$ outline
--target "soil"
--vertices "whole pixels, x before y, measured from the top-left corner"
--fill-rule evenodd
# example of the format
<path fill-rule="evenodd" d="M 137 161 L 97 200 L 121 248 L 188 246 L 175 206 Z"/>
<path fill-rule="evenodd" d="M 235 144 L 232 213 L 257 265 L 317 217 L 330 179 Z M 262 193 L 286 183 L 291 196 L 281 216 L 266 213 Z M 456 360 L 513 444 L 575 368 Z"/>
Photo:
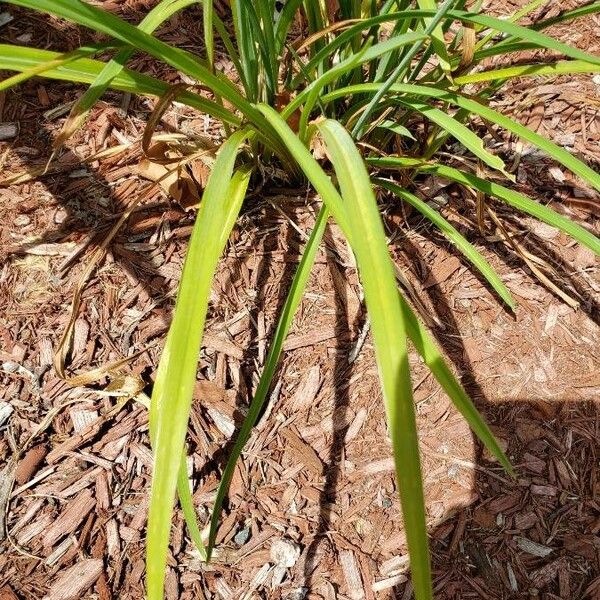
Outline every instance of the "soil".
<path fill-rule="evenodd" d="M 149 394 L 170 314 L 194 216 L 138 174 L 139 141 L 155 101 L 108 93 L 50 173 L 35 176 L 46 164 L 69 103 L 80 95 L 81 87 L 36 78 L 0 98 L 1 121 L 18 125 L 16 137 L 0 143 L 3 179 L 23 173 L 23 180 L 0 188 L 4 216 L 0 225 L 0 382 L 0 506 L 8 535 L 0 544 L 0 600 L 143 598 L 145 529 L 151 462 L 145 407 L 109 392 L 140 384 Z M 490 231 L 478 234 L 472 198 L 455 187 L 434 180 L 423 182 L 423 195 L 452 201 L 445 214 L 474 242 L 501 275 L 519 304 L 515 314 L 508 312 L 447 243 L 423 219 L 381 199 L 394 259 L 424 308 L 434 334 L 460 378 L 506 448 L 518 475 L 512 481 L 474 440 L 470 430 L 415 354 L 411 353 L 437 599 L 600 598 L 599 410 L 600 270 L 597 258 L 558 231 L 494 205 L 563 297 L 543 286 L 520 256 Z M 269 405 L 247 447 L 234 478 L 218 537 L 218 553 L 209 566 L 202 563 L 188 538 L 179 511 L 174 519 L 166 588 L 167 600 L 206 598 L 411 599 L 407 551 L 375 364 L 356 272 L 338 228 L 331 224 L 294 324 Z M 189 472 L 198 513 L 205 522 L 232 436 L 248 404 L 305 237 L 314 222 L 318 201 L 307 189 L 264 189 L 248 201 L 215 278 L 189 433 Z M 516 81 L 499 96 L 498 106 L 584 158 L 592 167 L 600 164 L 599 86 L 583 76 Z M 554 164 L 506 136 L 486 137 L 513 161 L 517 187 L 600 235 L 599 198 Z M 67 366 L 72 375 L 130 357 L 116 381 L 113 368 L 90 385 L 70 386 L 53 370 L 53 354 L 68 323 L 72 297 L 117 220 L 143 193 L 144 199 L 114 237 L 82 289 Z M 2 41 L 59 49 L 72 49 L 91 37 L 83 31 L 53 19 L 5 6 L 13 19 L 0 29 Z M 600 53 L 600 19 L 591 16 L 549 32 L 591 52 Z M 158 32 L 162 39 L 199 52 L 198 12 L 192 8 Z M 164 131 L 180 129 L 217 137 L 219 128 L 191 110 L 176 106 L 163 119 Z M 153 2 L 108 0 L 101 5 L 137 22 Z M 136 55 L 133 67 L 178 82 L 178 74 Z M 124 154 L 83 163 L 82 159 L 119 144 L 131 144 Z M 539 19 L 578 4 L 548 2 L 532 16 Z M 525 2 L 494 2 L 493 12 L 507 13 Z"/>

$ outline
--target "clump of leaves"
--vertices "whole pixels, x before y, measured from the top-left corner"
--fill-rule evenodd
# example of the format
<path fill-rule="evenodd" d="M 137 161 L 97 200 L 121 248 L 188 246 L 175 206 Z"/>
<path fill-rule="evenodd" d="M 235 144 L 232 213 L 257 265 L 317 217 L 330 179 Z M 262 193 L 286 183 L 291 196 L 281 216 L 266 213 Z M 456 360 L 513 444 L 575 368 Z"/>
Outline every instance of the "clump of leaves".
<path fill-rule="evenodd" d="M 207 561 L 213 551 L 221 510 L 237 461 L 264 405 L 296 309 L 301 299 L 327 222 L 332 217 L 342 230 L 355 256 L 370 320 L 399 486 L 416 599 L 433 598 L 419 453 L 407 345 L 410 341 L 489 452 L 512 474 L 510 464 L 482 418 L 445 361 L 432 338 L 398 288 L 374 190 L 381 189 L 418 210 L 450 240 L 511 310 L 516 304 L 499 276 L 477 249 L 436 210 L 415 195 L 423 174 L 434 175 L 459 183 L 483 198 L 490 197 L 559 229 L 600 255 L 600 240 L 579 225 L 512 188 L 512 178 L 501 158 L 486 148 L 475 124 L 477 118 L 535 146 L 600 192 L 600 176 L 573 154 L 490 107 L 489 100 L 512 78 L 600 72 L 600 58 L 553 39 L 543 32 L 548 26 L 600 11 L 598 1 L 526 28 L 517 22 L 543 2 L 536 0 L 503 20 L 465 9 L 466 0 L 371 0 L 339 0 L 335 10 L 316 0 L 288 0 L 279 11 L 274 0 L 231 0 L 232 30 L 218 17 L 210 0 L 162 0 L 137 27 L 81 0 L 4 0 L 10 3 L 52 14 L 107 35 L 110 41 L 63 54 L 13 45 L 0 45 L 0 68 L 19 72 L 0 84 L 3 90 L 36 75 L 88 84 L 89 88 L 75 105 L 57 141 L 57 149 L 83 122 L 91 107 L 108 88 L 180 101 L 221 122 L 227 135 L 218 152 L 202 198 L 188 250 L 172 322 L 158 370 L 150 410 L 150 427 L 154 458 L 147 538 L 147 587 L 150 600 L 161 599 L 174 500 L 177 491 L 191 536 Z M 185 442 L 197 364 L 214 272 L 247 193 L 267 163 L 275 163 L 291 178 L 308 180 L 323 203 L 287 296 L 257 388 L 221 479 L 205 546 L 195 514 L 185 470 Z M 196 3 L 202 5 L 205 56 L 200 57 L 160 41 L 151 34 L 174 13 Z M 185 88 L 175 91 L 165 82 L 125 68 L 133 52 L 139 50 L 167 63 L 212 93 L 211 99 Z M 564 58 L 485 71 L 482 60 L 533 48 L 550 50 Z M 236 84 L 214 69 L 216 37 L 228 55 L 238 77 Z M 467 149 L 470 159 L 455 162 L 447 151 L 450 137 Z M 299 12 L 303 15 L 304 40 L 290 43 L 290 30 Z M 318 137 L 329 160 L 317 160 L 311 150 Z M 90 57 L 106 50 L 115 51 L 107 64 Z"/>

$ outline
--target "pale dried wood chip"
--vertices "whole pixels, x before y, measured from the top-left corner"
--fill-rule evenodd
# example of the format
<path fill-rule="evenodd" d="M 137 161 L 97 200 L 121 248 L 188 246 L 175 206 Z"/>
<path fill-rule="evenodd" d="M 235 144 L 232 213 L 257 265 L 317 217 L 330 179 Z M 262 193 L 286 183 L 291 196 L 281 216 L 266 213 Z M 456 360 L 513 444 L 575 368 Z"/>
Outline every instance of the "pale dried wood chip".
<path fill-rule="evenodd" d="M 47 530 L 43 538 L 43 546 L 50 547 L 58 540 L 64 536 L 73 533 L 91 511 L 95 504 L 95 500 L 92 495 L 92 493 L 89 489 L 85 489 L 73 500 L 69 503 L 67 507 L 52 524 Z"/>
<path fill-rule="evenodd" d="M 229 397 L 226 390 L 212 381 L 206 380 L 201 380 L 196 382 L 194 389 L 194 397 L 201 399 L 203 405 L 207 404 L 218 408 L 224 412 L 223 405 L 230 406 L 231 410 L 233 410 L 229 403 Z"/>
<path fill-rule="evenodd" d="M 121 539 L 127 544 L 134 542 L 139 540 L 140 536 L 140 532 L 124 525 L 119 526 L 119 534 Z"/>
<path fill-rule="evenodd" d="M 386 458 L 368 463 L 361 467 L 362 471 L 368 474 L 374 474 L 393 471 L 395 470 L 395 466 L 393 458 Z"/>
<path fill-rule="evenodd" d="M 208 333 L 204 333 L 202 343 L 204 348 L 208 348 L 240 360 L 244 359 L 244 351 L 232 342 L 220 337 Z"/>
<path fill-rule="evenodd" d="M 138 531 L 142 529 L 146 523 L 149 505 L 149 497 L 146 495 L 139 505 L 129 524 L 130 528 Z"/>
<path fill-rule="evenodd" d="M 95 451 L 99 450 L 110 442 L 116 441 L 128 434 L 136 430 L 147 423 L 148 419 L 148 411 L 144 408 L 140 408 L 130 413 L 128 416 L 118 423 L 110 428 L 104 436 L 94 446 Z"/>
<path fill-rule="evenodd" d="M 521 536 L 515 536 L 514 540 L 519 548 L 525 552 L 532 555 L 542 558 L 547 556 L 553 552 L 553 549 L 547 546 L 538 543 Z"/>
<path fill-rule="evenodd" d="M 222 600 L 234 600 L 238 596 L 224 580 L 223 578 L 218 578 L 216 582 L 215 588 L 218 595 Z"/>
<path fill-rule="evenodd" d="M 40 256 L 68 256 L 76 246 L 73 242 L 65 242 L 63 243 L 41 243 L 25 249 L 26 254 Z"/>
<path fill-rule="evenodd" d="M 43 600 L 78 600 L 83 597 L 83 593 L 94 584 L 103 572 L 103 562 L 99 559 L 84 559 L 79 562 L 59 575 L 51 587 L 48 595 L 43 598 Z"/>
<path fill-rule="evenodd" d="M 97 507 L 98 510 L 106 510 L 110 508 L 111 504 L 111 495 L 110 486 L 107 473 L 104 470 L 96 475 L 95 488 Z"/>
<path fill-rule="evenodd" d="M 207 410 L 208 413 L 218 430 L 227 438 L 231 438 L 235 432 L 235 425 L 234 421 L 229 418 L 220 411 L 210 406 Z"/>
<path fill-rule="evenodd" d="M 559 305 L 553 303 L 549 308 L 546 317 L 544 328 L 544 334 L 550 334 L 556 325 L 558 320 L 559 312 Z"/>
<path fill-rule="evenodd" d="M 17 537 L 17 541 L 20 546 L 23 546 L 35 537 L 47 529 L 54 520 L 50 514 L 43 514 L 36 520 L 24 526 L 19 533 Z"/>
<path fill-rule="evenodd" d="M 136 458 L 140 463 L 150 470 L 151 470 L 153 463 L 153 459 L 152 454 L 150 450 L 147 446 L 141 444 L 135 443 L 130 443 L 128 447 L 131 452 Z"/>
<path fill-rule="evenodd" d="M 46 459 L 49 464 L 56 462 L 66 454 L 76 449 L 97 435 L 105 419 L 101 417 L 89 425 L 78 434 L 68 439 L 64 442 L 56 447 L 47 455 Z"/>
<path fill-rule="evenodd" d="M 292 568 L 296 563 L 300 555 L 300 546 L 291 540 L 285 538 L 281 538 L 274 541 L 270 549 L 270 559 L 277 565 L 286 568 Z"/>
<path fill-rule="evenodd" d="M 13 412 L 13 408 L 12 405 L 4 401 L 0 401 L 0 426 L 4 425 L 8 420 L 11 416 Z"/>
<path fill-rule="evenodd" d="M 564 461 L 559 459 L 555 459 L 554 463 L 557 473 L 558 477 L 564 488 L 568 489 L 571 483 L 571 477 L 568 469 Z"/>
<path fill-rule="evenodd" d="M 289 336 L 283 346 L 283 351 L 288 351 L 304 347 L 318 344 L 322 342 L 336 337 L 336 329 L 332 326 L 325 326 L 318 330 L 304 334 Z"/>
<path fill-rule="evenodd" d="M 521 531 L 531 528 L 537 522 L 538 518 L 534 511 L 528 511 L 524 513 L 519 513 L 515 515 L 514 520 L 515 528 Z"/>
<path fill-rule="evenodd" d="M 518 583 L 515 576 L 514 571 L 511 566 L 510 563 L 507 563 L 507 570 L 509 581 L 511 588 L 512 591 L 518 591 Z"/>
<path fill-rule="evenodd" d="M 86 319 L 80 316 L 75 322 L 73 330 L 73 336 L 72 349 L 71 354 L 74 359 L 85 352 L 88 341 L 90 327 Z"/>
<path fill-rule="evenodd" d="M 71 408 L 69 412 L 74 429 L 77 434 L 82 432 L 98 418 L 98 412 L 95 410 Z"/>
<path fill-rule="evenodd" d="M 94 467 L 79 476 L 73 484 L 60 491 L 56 491 L 55 495 L 61 498 L 67 498 L 79 492 L 87 487 L 94 482 L 99 473 L 103 471 L 102 467 Z"/>
<path fill-rule="evenodd" d="M 177 575 L 174 569 L 169 568 L 166 575 L 165 580 L 164 591 L 166 600 L 178 600 L 180 596 L 179 591 L 179 584 Z"/>
<path fill-rule="evenodd" d="M 373 582 L 372 589 L 375 592 L 380 592 L 400 584 L 407 581 L 407 576 L 403 574 L 399 574 L 374 583 Z"/>
<path fill-rule="evenodd" d="M 106 536 L 107 544 L 107 551 L 108 555 L 111 559 L 115 561 L 118 559 L 120 551 L 120 541 L 119 528 L 117 523 L 114 518 L 108 521 L 105 525 Z"/>
<path fill-rule="evenodd" d="M 5 141 L 13 138 L 17 136 L 19 132 L 19 124 L 15 122 L 8 123 L 0 123 L 0 141 Z"/>
<path fill-rule="evenodd" d="M 76 458 L 78 461 L 90 463 L 102 468 L 110 472 L 115 465 L 110 461 L 106 460 L 88 452 L 82 451 L 77 452 L 70 452 L 66 455 Z"/>
<path fill-rule="evenodd" d="M 308 372 L 298 386 L 289 404 L 291 410 L 300 410 L 308 407 L 314 402 L 320 387 L 320 369 L 319 365 L 314 365 Z"/>
<path fill-rule="evenodd" d="M 362 407 L 356 414 L 354 418 L 348 428 L 345 438 L 346 443 L 350 441 L 356 437 L 360 431 L 367 417 L 368 412 L 366 408 Z"/>
<path fill-rule="evenodd" d="M 271 571 L 271 566 L 267 563 L 260 568 L 252 578 L 248 585 L 248 588 L 240 598 L 240 600 L 249 600 L 254 597 L 254 592 L 266 582 L 269 574 Z"/>
<path fill-rule="evenodd" d="M 353 600 L 362 600 L 365 596 L 362 579 L 354 553 L 349 550 L 341 550 L 339 554 L 340 563 L 349 592 L 349 597 Z"/>
<path fill-rule="evenodd" d="M 261 311 L 257 317 L 257 334 L 258 340 L 257 344 L 258 348 L 258 360 L 260 364 L 264 364 L 266 353 L 266 323 L 264 311 Z"/>
<path fill-rule="evenodd" d="M 75 542 L 73 537 L 68 537 L 63 540 L 48 556 L 45 561 L 44 561 L 46 565 L 51 567 L 57 563 Z"/>
<path fill-rule="evenodd" d="M 125 434 L 125 435 L 115 440 L 113 440 L 102 446 L 103 447 L 99 450 L 104 458 L 109 461 L 124 462 L 125 458 L 123 451 L 128 444 L 130 439 L 130 434 Z"/>
<path fill-rule="evenodd" d="M 553 486 L 549 485 L 539 485 L 531 484 L 530 489 L 531 493 L 537 495 L 549 496 L 551 497 L 557 495 L 557 488 Z"/>
<path fill-rule="evenodd" d="M 322 475 L 324 471 L 323 463 L 313 448 L 310 446 L 295 433 L 291 429 L 282 429 L 280 433 L 285 438 L 289 445 L 289 451 L 293 454 L 295 459 L 297 459 L 308 468 L 316 474 Z"/>
<path fill-rule="evenodd" d="M 395 573 L 399 571 L 404 571 L 408 569 L 409 563 L 409 555 L 399 555 L 386 560 L 380 565 L 379 570 L 382 575 L 386 576 L 390 576 Z"/>
<path fill-rule="evenodd" d="M 13 489 L 10 497 L 13 498 L 18 496 L 24 491 L 32 487 L 42 481 L 47 477 L 54 473 L 57 467 L 48 467 L 38 473 L 35 477 L 31 478 L 28 482 L 21 486 Z"/>
<path fill-rule="evenodd" d="M 30 523 L 32 518 L 37 514 L 46 500 L 42 498 L 38 498 L 28 506 L 27 510 L 12 527 L 10 530 L 10 534 L 13 536 L 25 526 Z"/>
<path fill-rule="evenodd" d="M 406 546 L 406 534 L 404 531 L 400 531 L 395 533 L 387 538 L 382 545 L 382 551 L 390 553 L 396 551 L 402 547 Z"/>

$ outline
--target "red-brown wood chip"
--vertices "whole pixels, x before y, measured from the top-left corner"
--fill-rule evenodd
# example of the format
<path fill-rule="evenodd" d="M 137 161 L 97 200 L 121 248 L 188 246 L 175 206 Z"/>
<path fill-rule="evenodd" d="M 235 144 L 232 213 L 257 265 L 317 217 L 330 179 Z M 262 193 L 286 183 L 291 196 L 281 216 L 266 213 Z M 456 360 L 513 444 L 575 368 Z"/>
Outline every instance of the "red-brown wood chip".
<path fill-rule="evenodd" d="M 55 581 L 51 587 L 49 592 L 42 600 L 79 600 L 87 589 L 98 580 L 103 570 L 103 562 L 99 559 L 84 559 L 62 573 Z"/>

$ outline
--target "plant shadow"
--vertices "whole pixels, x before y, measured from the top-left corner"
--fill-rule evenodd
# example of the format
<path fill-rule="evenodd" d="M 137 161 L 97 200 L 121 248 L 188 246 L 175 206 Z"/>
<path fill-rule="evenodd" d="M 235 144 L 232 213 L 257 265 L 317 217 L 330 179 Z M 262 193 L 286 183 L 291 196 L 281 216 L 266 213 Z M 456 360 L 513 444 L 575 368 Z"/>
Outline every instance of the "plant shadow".
<path fill-rule="evenodd" d="M 435 597 L 448 599 L 469 598 L 493 599 L 537 597 L 552 599 L 596 597 L 598 581 L 597 532 L 597 513 L 594 504 L 597 470 L 591 463 L 598 460 L 596 435 L 600 414 L 598 404 L 592 401 L 574 401 L 567 398 L 557 398 L 550 401 L 524 398 L 480 407 L 504 444 L 517 474 L 513 482 L 479 451 L 475 472 L 474 491 L 478 500 L 439 527 L 431 529 Z"/>
<path fill-rule="evenodd" d="M 600 590 L 597 549 L 600 545 L 597 504 L 598 456 L 597 436 L 600 425 L 600 406 L 593 396 L 598 384 L 591 381 L 588 389 L 575 384 L 572 395 L 511 396 L 510 401 L 495 393 L 492 400 L 478 381 L 484 375 L 472 361 L 448 297 L 434 286 L 425 290 L 437 320 L 444 325 L 433 330 L 434 337 L 459 374 L 462 384 L 498 437 L 516 471 L 516 477 L 513 481 L 482 448 L 478 440 L 469 435 L 460 442 L 474 458 L 470 460 L 448 454 L 447 443 L 441 444 L 439 453 L 430 452 L 428 432 L 421 432 L 424 453 L 424 466 L 435 597 L 451 600 L 462 598 L 493 599 L 541 597 L 550 600 L 573 598 L 596 598 Z M 335 544 L 344 525 L 331 519 L 331 505 L 341 501 L 336 495 L 345 456 L 345 429 L 341 429 L 330 445 L 325 486 L 321 495 L 319 529 L 305 551 L 302 574 L 293 582 L 316 594 L 314 573 L 318 562 L 336 556 L 339 564 L 343 545 Z M 413 593 L 407 566 L 407 547 L 403 543 L 396 558 L 382 553 L 388 541 L 382 538 L 376 551 L 363 550 L 354 542 L 351 549 L 359 559 L 362 590 L 349 589 L 350 597 L 411 599 Z M 443 476 L 458 470 L 468 473 L 469 494 L 445 505 L 443 512 L 430 510 L 436 503 L 436 485 L 445 485 L 435 474 L 444 471 Z M 345 422 L 350 407 L 347 386 L 336 390 L 334 419 Z M 335 357 L 336 370 L 346 378 L 348 347 L 339 343 Z M 345 323 L 347 316 L 342 310 L 343 302 L 337 299 L 336 323 Z M 403 250 L 415 256 L 420 253 L 419 247 L 403 239 Z M 592 320 L 596 305 L 592 302 L 581 308 Z M 375 566 L 370 572 L 364 565 L 373 565 L 378 561 L 383 570 L 377 574 Z M 440 431 L 436 440 L 444 436 L 443 422 Z M 344 520 L 344 510 L 340 509 L 339 519 Z M 345 587 L 334 586 L 341 594 Z M 397 559 L 398 568 L 389 567 Z"/>

